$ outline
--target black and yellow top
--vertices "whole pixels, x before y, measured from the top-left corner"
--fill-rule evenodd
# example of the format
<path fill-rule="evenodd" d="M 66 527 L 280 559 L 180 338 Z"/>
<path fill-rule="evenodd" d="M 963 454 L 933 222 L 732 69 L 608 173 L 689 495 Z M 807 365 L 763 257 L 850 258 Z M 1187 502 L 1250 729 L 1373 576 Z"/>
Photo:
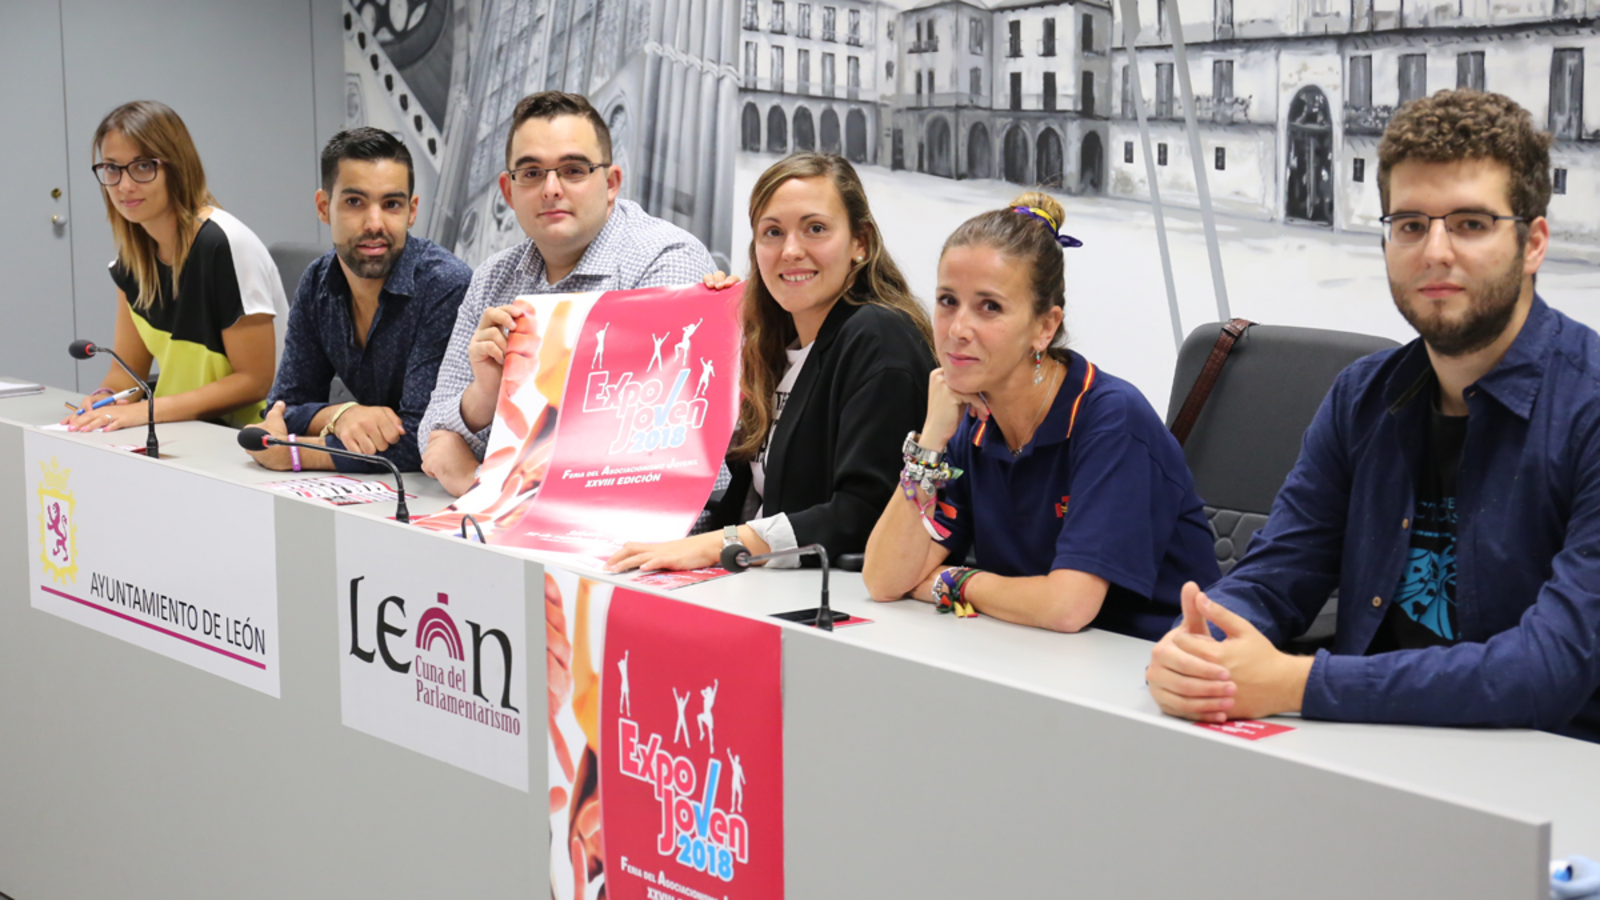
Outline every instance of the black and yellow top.
<path fill-rule="evenodd" d="M 161 295 L 143 312 L 138 307 L 139 287 L 131 271 L 114 259 L 110 266 L 112 280 L 124 292 L 132 309 L 134 324 L 161 373 L 155 391 L 157 398 L 191 391 L 233 373 L 221 335 L 244 315 L 261 314 L 273 315 L 284 303 L 281 278 L 263 242 L 237 218 L 217 208 L 199 229 L 178 281 L 177 301 L 173 302 L 171 266 L 159 264 Z M 232 410 L 221 418 L 229 425 L 240 426 L 260 422 L 265 401 Z"/>

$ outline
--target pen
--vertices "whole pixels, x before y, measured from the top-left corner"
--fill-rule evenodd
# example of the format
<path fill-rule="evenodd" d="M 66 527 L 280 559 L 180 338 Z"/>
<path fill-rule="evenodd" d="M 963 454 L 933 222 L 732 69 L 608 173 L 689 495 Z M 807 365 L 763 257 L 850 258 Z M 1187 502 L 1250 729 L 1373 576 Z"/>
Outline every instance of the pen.
<path fill-rule="evenodd" d="M 138 387 L 133 387 L 112 395 L 96 402 L 89 407 L 90 410 L 97 410 L 109 405 L 125 399 L 129 399 L 142 390 Z M 81 408 L 74 408 L 77 414 L 82 414 L 86 411 Z"/>

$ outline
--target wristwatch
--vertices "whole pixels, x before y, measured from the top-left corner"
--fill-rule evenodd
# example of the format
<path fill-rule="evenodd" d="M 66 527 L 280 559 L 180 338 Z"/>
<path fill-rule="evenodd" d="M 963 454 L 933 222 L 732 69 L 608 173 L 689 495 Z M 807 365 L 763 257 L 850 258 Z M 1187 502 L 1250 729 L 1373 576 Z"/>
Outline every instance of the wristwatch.
<path fill-rule="evenodd" d="M 723 548 L 725 549 L 730 546 L 741 544 L 737 525 L 729 525 L 724 527 L 723 532 Z"/>
<path fill-rule="evenodd" d="M 926 449 L 919 444 L 919 434 L 914 431 L 908 433 L 902 448 L 903 456 L 907 462 L 913 462 L 929 468 L 937 467 L 943 459 L 944 451 Z"/>

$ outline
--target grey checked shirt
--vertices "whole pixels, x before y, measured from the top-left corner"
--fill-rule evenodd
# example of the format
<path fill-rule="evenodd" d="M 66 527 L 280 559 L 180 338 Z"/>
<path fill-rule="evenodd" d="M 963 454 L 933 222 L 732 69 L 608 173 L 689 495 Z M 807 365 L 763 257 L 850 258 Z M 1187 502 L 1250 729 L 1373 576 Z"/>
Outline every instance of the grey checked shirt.
<path fill-rule="evenodd" d="M 460 411 L 461 396 L 473 380 L 467 348 L 486 309 L 511 303 L 518 295 L 607 291 L 693 284 L 717 269 L 708 251 L 693 235 L 675 225 L 653 217 L 632 201 L 618 199 L 600 233 L 587 249 L 574 271 L 552 286 L 547 280 L 545 262 L 530 238 L 489 258 L 475 271 L 459 310 L 452 335 L 438 372 L 438 378 L 418 434 L 419 450 L 425 450 L 428 438 L 434 430 L 450 430 L 462 435 L 480 461 L 484 456 L 492 425 L 474 433 L 464 424 Z"/>

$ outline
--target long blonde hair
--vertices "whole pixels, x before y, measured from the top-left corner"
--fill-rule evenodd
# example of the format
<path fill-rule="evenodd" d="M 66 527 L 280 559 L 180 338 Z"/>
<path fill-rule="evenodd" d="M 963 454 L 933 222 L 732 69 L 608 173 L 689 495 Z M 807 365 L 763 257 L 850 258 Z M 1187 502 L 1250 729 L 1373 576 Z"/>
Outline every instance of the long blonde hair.
<path fill-rule="evenodd" d="M 184 122 L 170 107 L 156 101 L 134 101 L 116 108 L 103 119 L 93 136 L 92 151 L 95 161 L 99 162 L 102 143 L 108 132 L 119 132 L 137 145 L 142 156 L 161 160 L 169 203 L 177 219 L 177 244 L 172 258 L 172 299 L 176 300 L 179 277 L 202 221 L 199 214 L 204 207 L 218 205 L 208 189 L 203 166 Z M 158 242 L 142 227 L 128 221 L 117 210 L 108 188 L 101 188 L 120 263 L 132 274 L 140 289 L 133 305 L 141 311 L 147 311 L 159 296 Z"/>
<path fill-rule="evenodd" d="M 780 185 L 795 178 L 827 177 L 838 192 L 847 213 L 851 236 L 863 241 L 863 262 L 853 264 L 838 300 L 855 305 L 874 304 L 906 314 L 932 350 L 932 327 L 926 311 L 911 293 L 906 280 L 885 249 L 857 173 L 846 159 L 836 155 L 805 152 L 791 155 L 770 166 L 759 178 L 751 194 L 749 213 L 752 231 Z M 786 348 L 799 336 L 792 317 L 776 302 L 760 276 L 754 235 L 749 250 L 750 279 L 746 281 L 741 306 L 741 322 L 744 342 L 741 354 L 741 403 L 737 433 L 727 455 L 734 460 L 747 460 L 756 457 L 774 419 L 773 394 L 787 366 Z"/>

